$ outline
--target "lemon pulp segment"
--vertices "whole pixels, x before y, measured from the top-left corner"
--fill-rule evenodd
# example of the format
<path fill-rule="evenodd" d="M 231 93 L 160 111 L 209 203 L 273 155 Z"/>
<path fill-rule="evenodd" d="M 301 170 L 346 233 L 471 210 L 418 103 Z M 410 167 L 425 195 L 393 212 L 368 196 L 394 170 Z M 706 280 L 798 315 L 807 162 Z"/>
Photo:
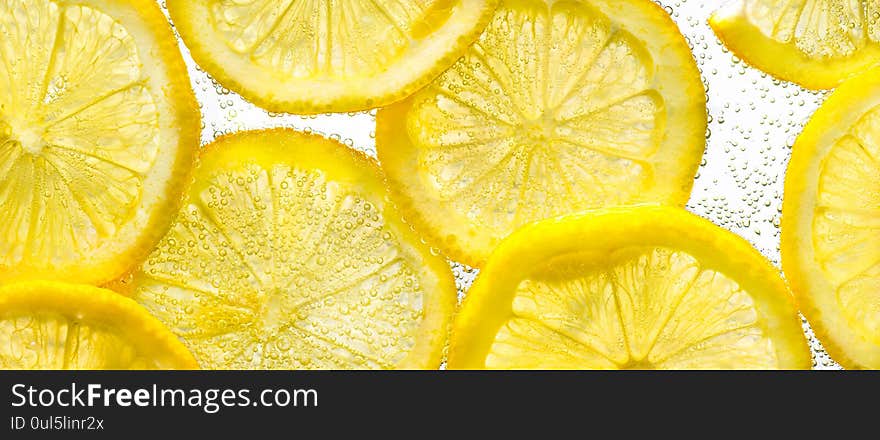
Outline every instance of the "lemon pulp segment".
<path fill-rule="evenodd" d="M 198 365 L 192 356 L 173 334 L 133 301 L 110 291 L 89 286 L 52 282 L 31 282 L 7 284 L 0 288 L 0 369 L 196 369 Z"/>
<path fill-rule="evenodd" d="M 649 201 L 684 205 L 704 147 L 706 122 L 705 101 L 699 73 L 683 38 L 662 8 L 647 0 L 594 1 L 505 0 L 485 32 L 458 63 L 426 87 L 404 101 L 379 111 L 377 118 L 377 148 L 380 160 L 394 185 L 394 192 L 406 213 L 435 244 L 451 256 L 472 265 L 480 265 L 499 241 L 522 225 L 535 220 L 589 208 Z"/>
<path fill-rule="evenodd" d="M 825 89 L 835 87 L 842 81 L 880 63 L 880 3 L 873 0 L 732 0 L 714 13 L 709 22 L 723 42 L 739 57 L 776 77 L 797 83 L 809 89 Z"/>
<path fill-rule="evenodd" d="M 166 21 L 154 1 L 85 1 L 11 0 L 0 3 L 0 127 L 0 280 L 33 277 L 99 283 L 113 279 L 145 255 L 164 232 L 198 143 L 199 115 L 185 69 Z"/>
<path fill-rule="evenodd" d="M 849 367 L 880 368 L 880 90 L 879 71 L 875 69 L 843 84 L 814 115 L 796 142 L 787 174 L 783 203 L 782 244 L 783 267 L 801 304 L 801 308 L 825 346 L 836 360 Z"/>
<path fill-rule="evenodd" d="M 133 297 L 169 326 L 184 340 L 204 368 L 277 369 L 438 368 L 456 293 L 448 265 L 422 245 L 387 202 L 380 172 L 371 160 L 331 140 L 290 131 L 244 132 L 223 138 L 208 146 L 196 174 L 195 183 L 174 226 L 133 279 Z"/>
<path fill-rule="evenodd" d="M 357 111 L 388 104 L 406 96 L 425 84 L 453 63 L 482 30 L 498 0 L 172 0 L 167 2 L 170 13 L 196 61 L 223 84 L 269 110 L 300 113 Z"/>
<path fill-rule="evenodd" d="M 451 368 L 526 369 L 743 369 L 810 368 L 810 357 L 793 302 L 778 272 L 743 240 L 680 209 L 656 207 L 602 209 L 548 220 L 522 228 L 502 244 L 478 277 L 457 318 L 452 335 L 449 362 Z"/>

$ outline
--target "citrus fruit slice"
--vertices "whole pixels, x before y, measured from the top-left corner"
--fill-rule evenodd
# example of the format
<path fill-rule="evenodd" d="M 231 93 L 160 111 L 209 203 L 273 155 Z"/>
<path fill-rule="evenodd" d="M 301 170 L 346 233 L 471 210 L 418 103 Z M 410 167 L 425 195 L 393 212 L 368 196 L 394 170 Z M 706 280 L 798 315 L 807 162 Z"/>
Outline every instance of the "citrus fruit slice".
<path fill-rule="evenodd" d="M 224 137 L 206 148 L 184 207 L 168 235 L 132 279 L 132 295 L 183 339 L 204 368 L 275 369 L 438 368 L 456 296 L 452 273 L 446 262 L 423 245 L 387 201 L 382 175 L 373 160 L 332 140 L 287 130 L 240 133 Z"/>
<path fill-rule="evenodd" d="M 847 78 L 880 63 L 880 3 L 873 0 L 731 0 L 710 16 L 709 23 L 723 43 L 736 55 L 748 63 L 780 79 L 796 83 L 806 88 L 815 90 L 834 88 Z"/>
<path fill-rule="evenodd" d="M 358 111 L 388 104 L 403 98 L 429 82 L 454 62 L 485 26 L 498 0 L 167 0 L 168 9 L 181 36 L 191 51 L 193 58 L 223 85 L 268 110 L 304 114 Z"/>
<path fill-rule="evenodd" d="M 199 365 L 179 340 L 165 327 L 135 302 L 114 292 L 90 286 L 52 282 L 34 281 L 8 284 L 0 288 L 0 369 L 197 369 Z"/>
<path fill-rule="evenodd" d="M 411 98 L 379 111 L 377 118 L 377 148 L 380 161 L 391 181 L 395 197 L 405 214 L 432 243 L 454 258 L 476 267 L 482 264 L 496 245 L 516 228 L 531 221 L 585 209 L 641 202 L 656 202 L 682 205 L 686 202 L 705 144 L 706 114 L 704 92 L 700 76 L 686 42 L 664 10 L 648 0 L 582 1 L 504 0 L 488 28 L 457 64 Z"/>
<path fill-rule="evenodd" d="M 145 0 L 86 0 L 74 2 L 41 0 L 10 0 L 0 3 L 0 197 L 0 283 L 11 279 L 38 278 L 99 284 L 117 277 L 147 255 L 164 233 L 174 212 L 199 142 L 199 112 L 175 38 L 157 3 Z"/>
<path fill-rule="evenodd" d="M 775 369 L 810 368 L 811 359 L 794 303 L 778 271 L 743 239 L 679 208 L 652 206 L 612 208 L 564 216 L 526 226 L 501 243 L 467 295 L 453 327 L 448 364 L 450 368 L 467 369 Z"/>
<path fill-rule="evenodd" d="M 803 313 L 832 357 L 846 367 L 880 369 L 880 69 L 874 69 L 841 85 L 815 113 L 795 143 L 786 176 L 781 227 L 782 265 Z"/>

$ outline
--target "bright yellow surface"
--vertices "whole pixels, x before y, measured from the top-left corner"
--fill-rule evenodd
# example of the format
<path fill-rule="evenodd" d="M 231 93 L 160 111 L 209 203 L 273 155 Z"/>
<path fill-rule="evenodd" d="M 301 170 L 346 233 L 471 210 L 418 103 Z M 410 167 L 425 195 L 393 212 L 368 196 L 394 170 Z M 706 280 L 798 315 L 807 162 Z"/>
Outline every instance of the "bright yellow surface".
<path fill-rule="evenodd" d="M 113 279 L 138 262 L 164 233 L 182 190 L 181 185 L 198 144 L 199 114 L 173 35 L 156 3 L 145 0 L 112 1 L 96 0 L 74 2 L 39 0 L 8 0 L 0 5 L 0 124 L 0 281 L 32 277 L 98 283 Z"/>
<path fill-rule="evenodd" d="M 357 111 L 389 104 L 410 94 L 430 81 L 453 63 L 479 34 L 497 4 L 496 0 L 171 0 L 167 4 L 173 20 L 196 61 L 223 84 L 266 109 L 279 112 L 310 113 Z"/>
<path fill-rule="evenodd" d="M 192 356 L 175 336 L 133 301 L 110 291 L 89 286 L 50 282 L 27 282 L 0 287 L 0 369 L 22 370 L 27 369 L 196 369 L 198 365 Z"/>
<path fill-rule="evenodd" d="M 782 246 L 783 267 L 801 304 L 802 311 L 809 320 L 823 344 L 838 362 L 848 367 L 880 368 L 880 70 L 876 69 L 843 84 L 814 115 L 796 142 L 786 178 L 783 203 Z"/>
<path fill-rule="evenodd" d="M 449 368 L 485 369 L 795 369 L 811 367 L 810 355 L 792 299 L 777 270 L 744 240 L 678 208 L 633 207 L 600 210 L 556 218 L 528 226 L 513 234 L 495 252 L 469 292 L 454 325 L 449 356 Z"/>
<path fill-rule="evenodd" d="M 649 0 L 580 1 L 505 0 L 486 31 L 458 63 L 425 88 L 404 101 L 379 111 L 377 118 L 377 148 L 380 161 L 392 182 L 397 200 L 433 243 L 452 257 L 472 265 L 480 266 L 501 240 L 517 228 L 531 221 L 590 208 L 647 201 L 684 205 L 705 145 L 706 114 L 703 87 L 689 48 L 666 12 Z"/>
<path fill-rule="evenodd" d="M 284 130 L 241 133 L 222 138 L 206 148 L 195 175 L 195 182 L 172 229 L 133 280 L 133 297 L 180 336 L 205 368 L 275 369 L 438 368 L 455 299 L 455 289 L 447 262 L 429 253 L 387 201 L 380 171 L 371 159 L 325 138 Z"/>
<path fill-rule="evenodd" d="M 880 63 L 880 4 L 874 0 L 731 0 L 710 17 L 709 23 L 726 46 L 745 61 L 778 78 L 796 83 L 810 89 L 825 89 L 834 88 L 846 79 Z"/>

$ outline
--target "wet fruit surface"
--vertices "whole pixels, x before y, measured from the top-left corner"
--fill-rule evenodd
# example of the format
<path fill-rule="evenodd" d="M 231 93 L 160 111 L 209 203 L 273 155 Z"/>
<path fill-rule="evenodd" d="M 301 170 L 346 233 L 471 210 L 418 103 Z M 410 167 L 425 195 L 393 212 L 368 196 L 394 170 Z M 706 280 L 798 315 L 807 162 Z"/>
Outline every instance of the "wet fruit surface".
<path fill-rule="evenodd" d="M 395 185 L 402 203 L 440 247 L 452 256 L 479 265 L 503 238 L 525 223 L 560 214 L 598 207 L 641 202 L 684 203 L 703 149 L 706 119 L 703 92 L 695 65 L 680 34 L 662 10 L 648 1 L 627 1 L 626 13 L 615 11 L 610 2 L 512 0 L 504 1 L 486 31 L 457 64 L 424 89 L 404 101 L 378 113 L 377 144 L 379 157 Z"/>
<path fill-rule="evenodd" d="M 783 208 L 782 239 L 783 266 L 802 305 L 803 312 L 815 327 L 817 334 L 842 363 L 852 367 L 877 368 L 880 364 L 880 249 L 880 177 L 880 88 L 874 70 L 843 84 L 814 115 L 797 141 L 786 179 L 786 191 Z"/>
<path fill-rule="evenodd" d="M 168 2 L 171 15 L 196 60 L 228 87 L 238 91 L 263 107 L 278 111 L 311 114 L 321 112 L 362 110 L 388 104 L 405 97 L 446 69 L 478 35 L 498 0 L 267 0 L 172 0 Z"/>
<path fill-rule="evenodd" d="M 745 238 L 775 264 L 779 265 L 779 239 L 784 175 L 792 145 L 808 119 L 825 98 L 826 93 L 806 90 L 794 84 L 778 80 L 750 66 L 723 46 L 707 23 L 707 19 L 718 7 L 720 3 L 701 0 L 662 1 L 660 3 L 685 36 L 702 75 L 709 114 L 706 142 L 707 149 L 696 176 L 688 209 Z M 264 111 L 223 86 L 197 67 L 184 53 L 204 115 L 202 142 L 208 143 L 218 136 L 237 130 L 277 126 L 292 127 L 302 131 L 322 133 L 370 155 L 375 155 L 375 111 L 349 114 L 326 114 L 305 117 Z M 460 298 L 464 298 L 480 270 L 452 261 Z M 818 342 L 805 320 L 804 328 L 813 350 L 815 368 L 839 368 Z"/>
<path fill-rule="evenodd" d="M 72 4 L 43 0 L 31 1 L 9 0 L 0 6 L 0 157 L 0 279 L 35 277 L 102 282 L 119 275 L 154 244 L 150 235 L 160 235 L 170 208 L 180 191 L 177 181 L 189 166 L 196 143 L 195 132 L 198 115 L 181 60 L 171 46 L 175 42 L 158 8 L 150 2 L 136 14 L 131 13 L 137 2 L 110 3 L 94 1 Z"/>
<path fill-rule="evenodd" d="M 450 368 L 529 369 L 777 369 L 810 368 L 809 353 L 790 294 L 776 270 L 744 241 L 706 221 L 678 209 L 658 207 L 630 207 L 591 211 L 535 223 L 516 232 L 498 248 L 468 294 L 456 319 L 450 344 Z"/>
<path fill-rule="evenodd" d="M 193 369 L 199 366 L 174 335 L 134 302 L 110 291 L 89 286 L 44 282 L 29 282 L 18 284 L 9 284 L 0 288 L 0 369 Z"/>
<path fill-rule="evenodd" d="M 722 5 L 710 19 L 710 23 L 724 43 L 740 57 L 774 76 L 814 89 L 834 88 L 846 79 L 880 63 L 880 5 L 874 0 L 734 0 Z"/>
<path fill-rule="evenodd" d="M 448 267 L 424 248 L 385 202 L 381 177 L 375 164 L 342 145 L 322 138 L 284 130 L 242 133 L 218 140 L 202 157 L 195 184 L 174 226 L 134 279 L 134 298 L 180 335 L 205 368 L 324 369 L 438 367 L 447 323 L 453 306 L 454 292 Z"/>

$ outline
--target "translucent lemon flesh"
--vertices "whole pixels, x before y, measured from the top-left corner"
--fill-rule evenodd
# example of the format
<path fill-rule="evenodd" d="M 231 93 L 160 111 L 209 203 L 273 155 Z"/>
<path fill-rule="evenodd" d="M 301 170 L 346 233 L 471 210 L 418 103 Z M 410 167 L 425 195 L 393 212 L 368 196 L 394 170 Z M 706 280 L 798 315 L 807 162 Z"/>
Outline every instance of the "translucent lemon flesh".
<path fill-rule="evenodd" d="M 820 108 L 797 141 L 787 175 L 783 210 L 783 264 L 801 302 L 805 314 L 835 358 L 847 366 L 874 368 L 880 367 L 880 176 L 880 90 L 874 70 L 846 83 Z"/>
<path fill-rule="evenodd" d="M 441 258 L 430 255 L 386 203 L 381 178 L 374 164 L 334 142 L 289 131 L 246 133 L 219 140 L 203 158 L 195 186 L 173 228 L 134 278 L 135 298 L 181 336 L 205 368 L 272 369 L 437 368 L 455 295 L 448 268 Z"/>
<path fill-rule="evenodd" d="M 377 147 L 381 162 L 397 186 L 404 203 L 448 253 L 474 265 L 483 261 L 498 242 L 522 224 L 547 217 L 589 208 L 645 201 L 684 203 L 704 145 L 705 107 L 699 76 L 684 40 L 662 10 L 647 1 L 626 1 L 633 13 L 624 17 L 609 4 L 568 1 L 510 0 L 503 2 L 486 31 L 457 64 L 411 98 L 378 113 Z"/>
<path fill-rule="evenodd" d="M 524 369 L 770 369 L 809 368 L 810 360 L 792 301 L 781 279 L 768 263 L 742 240 L 687 213 L 669 208 L 616 208 L 549 220 L 523 229 L 504 242 L 480 274 L 457 319 L 451 344 L 449 366 L 455 368 Z"/>
<path fill-rule="evenodd" d="M 121 274 L 135 254 L 144 254 L 151 244 L 149 234 L 167 220 L 156 218 L 180 190 L 168 184 L 183 173 L 194 144 L 198 115 L 179 56 L 167 48 L 175 42 L 161 19 L 161 13 L 153 3 L 139 12 L 144 16 L 128 15 L 121 21 L 108 14 L 130 14 L 134 4 L 91 1 L 75 4 L 42 0 L 31 1 L 11 0 L 0 4 L 0 153 L 0 279 L 34 276 L 101 283 Z M 172 97 L 165 94 L 163 87 L 180 94 Z M 168 78 L 171 72 L 183 77 Z"/>
<path fill-rule="evenodd" d="M 824 275 L 834 287 L 838 303 L 851 324 L 862 331 L 872 343 L 880 345 L 880 177 L 880 105 L 867 112 L 850 130 L 847 134 L 832 145 L 820 168 L 817 206 L 814 211 L 813 238 L 817 259 Z"/>
<path fill-rule="evenodd" d="M 134 302 L 110 291 L 86 286 L 39 282 L 5 285 L 0 291 L 0 369 L 142 369 L 197 368 L 195 361 L 178 340 L 165 328 Z"/>
<path fill-rule="evenodd" d="M 226 85 L 271 110 L 305 113 L 361 110 L 392 102 L 415 90 L 449 66 L 482 29 L 497 0 L 272 0 L 168 1 L 170 11 L 194 57 Z"/>
<path fill-rule="evenodd" d="M 516 368 L 558 368 L 581 369 L 605 368 L 708 369 L 753 368 L 766 369 L 779 367 L 772 341 L 758 323 L 758 313 L 751 297 L 729 278 L 715 271 L 703 269 L 693 256 L 666 248 L 627 249 L 620 252 L 634 255 L 608 268 L 587 274 L 576 262 L 554 261 L 554 266 L 538 269 L 542 276 L 523 280 L 517 288 L 513 302 L 513 316 L 499 329 L 486 360 L 486 367 L 495 369 Z"/>
<path fill-rule="evenodd" d="M 832 88 L 845 79 L 880 62 L 880 4 L 871 0 L 735 0 L 725 4 L 709 21 L 723 41 L 740 57 L 773 75 L 815 89 Z"/>
<path fill-rule="evenodd" d="M 446 11 L 443 18 L 447 18 L 455 1 L 424 0 L 420 1 L 330 1 L 326 0 L 296 1 L 257 0 L 248 2 L 234 1 L 211 2 L 210 16 L 225 44 L 238 53 L 249 56 L 259 65 L 295 78 L 307 78 L 318 76 L 343 79 L 354 76 L 368 76 L 378 74 L 384 66 L 394 63 L 408 47 L 416 32 L 427 26 L 435 27 L 442 23 L 431 23 L 424 20 L 437 16 L 441 9 Z"/>
<path fill-rule="evenodd" d="M 859 0 L 833 0 L 829 1 L 809 0 L 782 1 L 777 0 L 745 0 L 746 14 L 762 32 L 776 41 L 786 43 L 794 43 L 799 50 L 811 57 L 842 57 L 849 56 L 865 46 L 880 41 L 880 5 L 873 1 Z"/>

